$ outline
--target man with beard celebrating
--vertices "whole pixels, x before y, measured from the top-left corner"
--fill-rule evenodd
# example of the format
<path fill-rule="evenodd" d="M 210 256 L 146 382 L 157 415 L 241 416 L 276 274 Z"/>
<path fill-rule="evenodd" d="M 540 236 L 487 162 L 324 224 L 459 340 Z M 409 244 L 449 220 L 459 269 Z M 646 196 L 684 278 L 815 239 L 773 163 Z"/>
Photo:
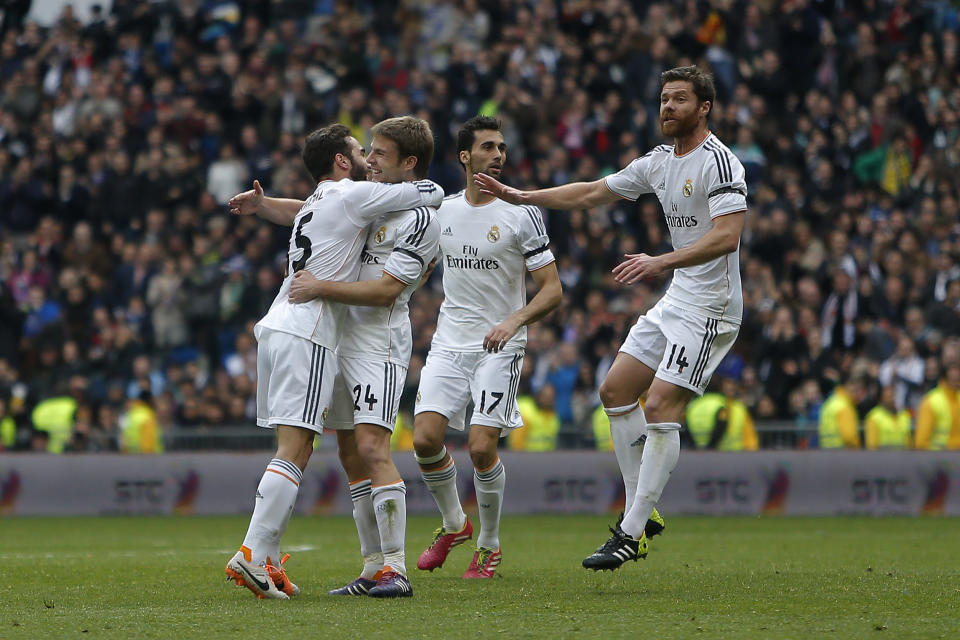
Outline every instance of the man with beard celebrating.
<path fill-rule="evenodd" d="M 674 139 L 674 145 L 660 145 L 616 174 L 593 182 L 569 184 L 537 191 L 521 191 L 506 186 L 487 175 L 474 176 L 484 192 L 509 202 L 555 209 L 585 209 L 654 192 L 662 204 L 674 251 L 657 256 L 630 254 L 612 270 L 618 282 L 628 285 L 672 271 L 674 276 L 665 294 L 632 328 L 600 388 L 600 397 L 611 422 L 612 439 L 626 489 L 625 515 L 607 542 L 582 562 L 585 569 L 618 569 L 625 561 L 647 556 L 645 526 L 680 455 L 679 421 L 690 398 L 704 393 L 711 376 L 738 336 L 743 306 L 738 257 L 740 236 L 746 215 L 746 187 L 742 163 L 708 130 L 708 119 L 716 95 L 711 75 L 693 66 L 670 69 L 661 75 L 660 125 L 663 135 Z M 638 404 L 643 393 L 647 393 L 644 407 Z"/>

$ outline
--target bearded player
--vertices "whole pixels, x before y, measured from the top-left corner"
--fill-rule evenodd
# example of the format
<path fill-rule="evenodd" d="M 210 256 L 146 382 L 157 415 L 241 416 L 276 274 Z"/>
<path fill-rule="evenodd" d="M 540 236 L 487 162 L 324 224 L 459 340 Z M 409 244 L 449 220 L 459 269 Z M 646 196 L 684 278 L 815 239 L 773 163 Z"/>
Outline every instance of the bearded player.
<path fill-rule="evenodd" d="M 605 543 L 582 562 L 585 569 L 618 569 L 625 561 L 647 556 L 646 524 L 679 458 L 681 417 L 689 400 L 705 391 L 711 376 L 738 336 L 743 306 L 738 257 L 740 237 L 746 214 L 746 187 L 742 164 L 708 128 L 708 119 L 716 95 L 711 75 L 693 66 L 673 68 L 661 74 L 660 126 L 663 134 L 673 139 L 673 145 L 660 145 L 619 172 L 603 179 L 526 192 L 507 187 L 486 174 L 475 178 L 485 192 L 518 205 L 537 205 L 552 209 L 585 209 L 654 192 L 663 206 L 674 250 L 661 255 L 631 254 L 613 270 L 616 280 L 626 285 L 672 272 L 673 278 L 661 301 L 636 321 L 600 388 L 601 401 L 610 419 L 615 452 L 624 480 L 627 500 L 625 514 Z M 646 406 L 640 407 L 639 397 L 646 392 Z"/>

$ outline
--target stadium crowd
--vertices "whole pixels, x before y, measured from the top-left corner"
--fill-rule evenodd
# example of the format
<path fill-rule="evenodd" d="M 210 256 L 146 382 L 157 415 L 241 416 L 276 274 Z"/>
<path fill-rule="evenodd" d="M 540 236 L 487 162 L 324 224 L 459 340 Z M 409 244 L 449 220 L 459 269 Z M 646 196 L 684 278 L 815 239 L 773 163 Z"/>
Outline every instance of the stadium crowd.
<path fill-rule="evenodd" d="M 543 187 L 612 173 L 662 140 L 658 129 L 659 73 L 690 62 L 711 68 L 719 91 L 710 126 L 746 166 L 751 208 L 741 246 L 746 317 L 736 347 L 716 377 L 717 387 L 757 421 L 792 421 L 802 429 L 833 419 L 823 446 L 861 446 L 861 419 L 875 405 L 908 412 L 906 445 L 936 446 L 918 427 L 946 402 L 960 448 L 960 125 L 960 26 L 957 9 L 943 0 L 783 1 L 471 0 L 157 1 L 116 0 L 81 23 L 68 6 L 49 28 L 24 19 L 30 2 L 9 3 L 0 32 L 0 425 L 3 449 L 156 451 L 170 427 L 203 431 L 253 423 L 256 348 L 251 329 L 273 299 L 283 274 L 289 230 L 227 215 L 225 202 L 257 177 L 271 195 L 303 198 L 314 189 L 299 156 L 301 140 L 316 126 L 341 121 L 366 145 L 370 126 L 385 117 L 413 113 L 432 122 L 438 150 L 430 175 L 451 194 L 463 187 L 454 142 L 458 125 L 479 112 L 502 120 L 509 149 L 504 178 L 516 186 Z M 565 291 L 562 307 L 530 329 L 521 404 L 530 429 L 516 447 L 607 446 L 596 389 L 628 328 L 658 297 L 666 281 L 619 287 L 609 272 L 625 253 L 669 251 L 669 237 L 658 202 L 651 196 L 602 209 L 545 214 Z M 413 298 L 414 352 L 405 397 L 407 421 L 442 296 L 439 272 Z M 867 445 L 894 446 L 891 442 L 866 430 Z M 699 432 L 696 444 L 718 446 L 718 438 Z M 729 448 L 756 447 L 755 437 L 730 444 Z"/>

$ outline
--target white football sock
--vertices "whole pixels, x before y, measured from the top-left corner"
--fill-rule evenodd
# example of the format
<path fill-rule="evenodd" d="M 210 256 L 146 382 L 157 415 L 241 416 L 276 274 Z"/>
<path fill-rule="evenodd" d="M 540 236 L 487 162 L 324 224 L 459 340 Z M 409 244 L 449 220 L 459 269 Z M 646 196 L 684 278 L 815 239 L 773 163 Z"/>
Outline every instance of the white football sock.
<path fill-rule="evenodd" d="M 477 539 L 477 546 L 495 550 L 500 548 L 499 533 L 500 520 L 505 484 L 505 469 L 499 458 L 495 464 L 483 472 L 475 470 L 474 478 L 480 523 L 480 533 Z"/>
<path fill-rule="evenodd" d="M 611 428 L 611 435 L 615 453 L 623 478 L 625 490 L 625 500 L 624 513 L 629 511 L 634 501 L 647 431 L 647 425 L 644 412 L 638 401 L 630 405 L 612 408 L 603 408 L 609 417 Z"/>
<path fill-rule="evenodd" d="M 383 554 L 381 550 L 380 534 L 371 496 L 371 480 L 367 478 L 350 484 L 350 491 L 353 504 L 353 515 L 357 528 L 364 565 L 360 576 L 367 579 L 372 579 L 383 566 Z"/>
<path fill-rule="evenodd" d="M 427 471 L 421 470 L 423 480 L 434 499 L 441 513 L 443 521 L 443 527 L 447 533 L 455 533 L 461 531 L 465 525 L 466 515 L 460 503 L 457 488 L 457 476 L 455 464 L 451 456 L 449 464 L 441 469 Z"/>
<path fill-rule="evenodd" d="M 621 524 L 621 529 L 633 538 L 639 538 L 652 511 L 659 499 L 672 471 L 676 466 L 680 452 L 679 423 L 650 423 L 648 427 L 647 438 L 643 453 L 643 461 L 640 470 L 634 503 Z"/>
<path fill-rule="evenodd" d="M 405 485 L 402 480 L 397 483 L 372 488 L 372 499 L 380 536 L 383 553 L 383 563 L 402 575 L 406 575 L 404 547 L 406 522 Z"/>
<path fill-rule="evenodd" d="M 271 562 L 280 564 L 280 539 L 286 528 L 293 510 L 303 473 L 294 463 L 274 457 L 269 463 L 258 486 L 254 511 L 243 543 L 251 552 L 251 560 L 254 565 L 266 564 L 268 556 Z"/>

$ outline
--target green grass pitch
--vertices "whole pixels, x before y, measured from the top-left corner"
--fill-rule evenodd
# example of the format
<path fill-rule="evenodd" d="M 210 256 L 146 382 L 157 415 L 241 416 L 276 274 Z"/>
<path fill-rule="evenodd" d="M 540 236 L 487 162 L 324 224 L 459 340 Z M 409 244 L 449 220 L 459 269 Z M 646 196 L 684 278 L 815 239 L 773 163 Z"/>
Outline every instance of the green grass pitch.
<path fill-rule="evenodd" d="M 248 518 L 13 518 L 0 521 L 0 638 L 366 638 L 641 638 L 960 638 L 960 519 L 828 518 L 670 518 L 664 535 L 653 540 L 649 557 L 612 573 L 586 572 L 579 561 L 603 541 L 612 518 L 544 516 L 506 517 L 502 529 L 504 559 L 498 579 L 466 582 L 460 578 L 472 556 L 467 544 L 452 551 L 445 567 L 430 574 L 412 569 L 438 518 L 411 517 L 407 537 L 414 598 L 387 601 L 324 595 L 354 577 L 359 569 L 358 545 L 352 519 L 295 516 L 285 538 L 286 546 L 297 550 L 288 564 L 289 575 L 302 587 L 302 595 L 288 602 L 258 601 L 248 591 L 225 581 L 222 567 L 242 538 Z"/>

